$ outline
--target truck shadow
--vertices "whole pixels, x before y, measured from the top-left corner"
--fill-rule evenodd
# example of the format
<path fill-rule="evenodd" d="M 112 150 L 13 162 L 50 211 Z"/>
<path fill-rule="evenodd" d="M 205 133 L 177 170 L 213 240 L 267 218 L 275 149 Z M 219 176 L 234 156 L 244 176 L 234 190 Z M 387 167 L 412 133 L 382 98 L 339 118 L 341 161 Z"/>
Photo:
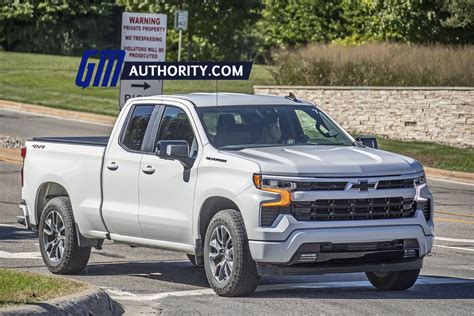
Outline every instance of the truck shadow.
<path fill-rule="evenodd" d="M 205 287 L 209 287 L 206 277 L 204 269 L 195 267 L 186 260 L 181 261 L 150 261 L 114 263 L 101 265 L 93 264 L 89 264 L 82 273 L 84 275 L 94 275 L 98 276 L 115 275 L 127 275 L 141 278 L 145 278 L 158 281 Z"/>
<path fill-rule="evenodd" d="M 340 275 L 337 282 L 327 282 L 328 277 L 316 276 L 308 276 L 307 281 L 302 281 L 299 277 L 294 284 L 290 277 L 263 277 L 256 292 L 247 298 L 284 298 L 317 299 L 406 299 L 410 300 L 441 299 L 445 300 L 452 299 L 474 299 L 474 280 L 468 279 L 439 276 L 421 276 L 416 285 L 407 291 L 379 291 L 372 287 L 369 282 L 357 277 L 358 281 L 345 281 L 354 279 Z M 158 287 L 160 282 L 174 283 L 209 288 L 204 269 L 195 267 L 186 261 L 158 261 L 113 263 L 101 265 L 90 264 L 82 274 L 90 276 L 125 275 L 141 278 L 146 278 L 156 282 Z"/>
<path fill-rule="evenodd" d="M 33 239 L 37 238 L 37 233 L 31 230 L 28 230 L 25 228 L 13 226 L 0 226 L 0 241 L 15 240 L 29 239 Z"/>

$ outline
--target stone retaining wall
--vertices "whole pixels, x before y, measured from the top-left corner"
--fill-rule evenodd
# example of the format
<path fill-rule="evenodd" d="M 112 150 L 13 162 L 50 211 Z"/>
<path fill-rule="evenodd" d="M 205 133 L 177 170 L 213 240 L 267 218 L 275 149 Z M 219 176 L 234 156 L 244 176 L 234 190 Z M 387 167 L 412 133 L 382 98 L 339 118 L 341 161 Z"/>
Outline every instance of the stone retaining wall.
<path fill-rule="evenodd" d="M 305 99 L 320 106 L 349 131 L 360 134 L 377 135 L 394 139 L 426 141 L 447 144 L 459 147 L 474 146 L 474 88 L 468 87 L 337 87 L 274 86 L 254 86 L 254 93 L 259 94 L 271 94 L 284 96 L 292 92 L 299 98 Z"/>

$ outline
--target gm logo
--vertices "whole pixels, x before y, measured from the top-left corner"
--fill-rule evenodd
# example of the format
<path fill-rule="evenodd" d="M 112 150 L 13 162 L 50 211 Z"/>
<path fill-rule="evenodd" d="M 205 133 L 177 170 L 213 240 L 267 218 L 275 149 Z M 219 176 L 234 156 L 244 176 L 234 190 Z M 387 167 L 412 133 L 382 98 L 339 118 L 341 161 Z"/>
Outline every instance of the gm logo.
<path fill-rule="evenodd" d="M 97 87 L 100 85 L 102 87 L 107 87 L 110 80 L 110 86 L 116 86 L 120 75 L 125 56 L 125 50 L 103 50 L 99 52 L 98 50 L 86 50 L 83 55 L 75 81 L 76 85 L 86 89 L 90 84 L 95 69 L 94 80 L 92 86 Z M 89 58 L 97 57 L 98 53 L 100 57 L 97 69 L 96 67 L 96 63 L 88 62 Z M 110 79 L 111 74 L 113 69 L 114 69 L 112 78 Z M 103 74 L 104 66 L 105 68 L 105 73 Z M 115 69 L 113 68 L 115 63 Z"/>

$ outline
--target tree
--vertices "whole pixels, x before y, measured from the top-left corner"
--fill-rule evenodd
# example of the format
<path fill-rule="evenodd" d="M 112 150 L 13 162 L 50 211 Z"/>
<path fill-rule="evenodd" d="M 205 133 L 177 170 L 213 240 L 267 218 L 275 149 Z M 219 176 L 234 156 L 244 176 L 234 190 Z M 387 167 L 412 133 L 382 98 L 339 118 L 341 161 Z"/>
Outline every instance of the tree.
<path fill-rule="evenodd" d="M 305 45 L 310 42 L 328 42 L 343 35 L 343 29 L 340 22 L 341 8 L 341 0 L 332 1 L 316 0 L 264 0 L 264 6 L 262 14 L 262 20 L 259 26 L 262 31 L 267 46 L 274 47 L 279 47 Z"/>
<path fill-rule="evenodd" d="M 0 46 L 7 50 L 29 52 L 72 55 L 81 53 L 86 48 L 108 48 L 114 44 L 113 40 L 112 27 L 115 4 L 113 0 L 105 1 L 90 0 L 81 2 L 77 1 L 32 0 L 26 1 L 13 0 L 15 1 L 2 0 L 0 7 Z"/>

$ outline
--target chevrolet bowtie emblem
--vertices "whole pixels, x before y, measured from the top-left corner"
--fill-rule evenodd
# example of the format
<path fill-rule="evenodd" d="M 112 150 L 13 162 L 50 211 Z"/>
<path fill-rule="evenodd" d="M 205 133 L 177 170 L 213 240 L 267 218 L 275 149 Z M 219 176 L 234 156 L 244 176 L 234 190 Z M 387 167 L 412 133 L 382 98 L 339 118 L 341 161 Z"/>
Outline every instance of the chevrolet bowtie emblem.
<path fill-rule="evenodd" d="M 358 189 L 361 191 L 367 191 L 370 189 L 376 188 L 375 187 L 375 183 L 371 183 L 369 184 L 367 180 L 360 180 L 357 184 L 353 184 L 352 187 L 354 189 Z"/>

